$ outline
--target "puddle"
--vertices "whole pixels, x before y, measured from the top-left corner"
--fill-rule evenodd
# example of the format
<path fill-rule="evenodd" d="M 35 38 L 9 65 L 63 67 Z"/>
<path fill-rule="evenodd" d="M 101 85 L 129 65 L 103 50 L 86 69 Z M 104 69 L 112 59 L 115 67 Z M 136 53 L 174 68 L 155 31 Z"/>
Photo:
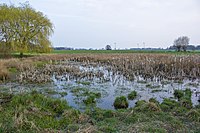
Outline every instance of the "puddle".
<path fill-rule="evenodd" d="M 114 72 L 111 67 L 107 66 L 101 66 L 97 64 L 83 64 L 76 62 L 68 62 L 64 64 L 61 65 L 67 65 L 78 70 L 77 73 L 71 72 L 63 73 L 63 75 L 59 75 L 55 73 L 52 77 L 52 83 L 46 84 L 45 85 L 27 84 L 9 83 L 1 85 L 0 86 L 2 88 L 1 91 L 9 91 L 13 93 L 26 92 L 30 91 L 34 89 L 51 96 L 56 97 L 67 100 L 68 104 L 74 108 L 81 110 L 87 109 L 88 104 L 87 106 L 84 102 L 87 98 L 89 94 L 93 94 L 97 93 L 101 94 L 101 98 L 95 98 L 96 103 L 91 105 L 99 107 L 103 109 L 114 109 L 113 105 L 114 101 L 117 96 L 126 96 L 133 90 L 137 91 L 138 96 L 133 100 L 129 100 L 129 108 L 134 107 L 136 102 L 139 100 L 144 100 L 148 101 L 150 98 L 154 98 L 161 102 L 162 102 L 164 98 L 173 98 L 173 93 L 175 89 L 181 89 L 183 90 L 189 87 L 192 91 L 192 102 L 194 106 L 198 104 L 198 98 L 200 95 L 200 84 L 199 86 L 200 81 L 198 80 L 191 81 L 185 78 L 182 82 L 169 81 L 167 80 L 159 81 L 155 78 L 150 80 L 146 80 L 138 75 L 135 79 L 130 81 L 125 77 L 118 72 Z M 84 91 L 85 92 L 80 92 L 75 94 L 76 89 Z M 66 92 L 66 94 L 62 92 Z"/>
<path fill-rule="evenodd" d="M 117 73 L 114 73 L 110 67 L 105 67 L 96 65 L 95 67 L 91 65 L 80 65 L 79 63 L 79 68 L 82 73 L 92 73 L 93 75 L 91 76 L 79 77 L 69 79 L 63 75 L 62 79 L 63 79 L 67 78 L 69 80 L 61 80 L 57 79 L 54 77 L 52 78 L 55 85 L 56 86 L 60 89 L 67 88 L 68 95 L 64 97 L 69 103 L 72 107 L 79 108 L 81 104 L 82 106 L 81 100 L 79 101 L 70 91 L 77 88 L 86 88 L 90 91 L 93 92 L 97 92 L 101 93 L 101 98 L 97 99 L 96 102 L 96 106 L 105 109 L 114 109 L 113 105 L 114 101 L 114 99 L 118 96 L 127 96 L 130 92 L 134 90 L 137 91 L 138 95 L 135 100 L 129 100 L 129 107 L 133 107 L 138 100 L 144 100 L 148 101 L 151 98 L 155 98 L 160 102 L 162 102 L 164 98 L 173 98 L 173 93 L 175 89 L 180 89 L 185 90 L 183 89 L 189 88 L 193 91 L 192 97 L 192 101 L 193 105 L 195 105 L 199 104 L 198 101 L 199 94 L 196 94 L 200 91 L 199 86 L 199 80 L 191 81 L 190 81 L 186 79 L 181 82 L 169 81 L 166 80 L 157 82 L 157 80 L 145 80 L 141 77 L 137 77 L 136 80 L 132 81 L 127 80 L 124 76 Z M 90 84 L 88 85 L 84 85 L 84 81 L 86 83 L 90 82 Z M 68 77 L 72 77 L 74 76 L 68 75 Z M 83 84 L 80 84 L 81 81 Z M 80 107 L 84 108 L 84 106 Z"/>

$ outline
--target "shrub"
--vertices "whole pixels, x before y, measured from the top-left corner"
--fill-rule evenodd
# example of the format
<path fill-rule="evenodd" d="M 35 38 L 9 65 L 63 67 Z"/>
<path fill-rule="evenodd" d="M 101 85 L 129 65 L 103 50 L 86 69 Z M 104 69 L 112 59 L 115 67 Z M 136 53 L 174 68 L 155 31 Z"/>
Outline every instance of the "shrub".
<path fill-rule="evenodd" d="M 115 102 L 114 100 L 114 105 L 115 109 L 123 109 L 128 108 L 128 102 L 126 97 L 124 96 L 119 96 L 121 97 L 116 97 Z"/>
<path fill-rule="evenodd" d="M 137 92 L 136 91 L 132 91 L 132 92 L 128 94 L 128 99 L 131 100 L 135 99 L 137 96 Z"/>

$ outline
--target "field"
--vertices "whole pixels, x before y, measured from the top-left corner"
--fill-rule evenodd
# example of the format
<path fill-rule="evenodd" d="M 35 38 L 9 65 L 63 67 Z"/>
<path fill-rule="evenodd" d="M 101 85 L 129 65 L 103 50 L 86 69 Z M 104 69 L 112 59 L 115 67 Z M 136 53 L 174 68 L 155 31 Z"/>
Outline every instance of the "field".
<path fill-rule="evenodd" d="M 53 50 L 52 53 L 57 54 L 80 54 L 84 53 L 93 54 L 106 54 L 111 53 L 109 54 L 117 53 L 115 54 L 120 53 L 159 53 L 164 54 L 162 53 L 169 54 L 200 54 L 200 51 L 199 50 L 191 51 L 183 52 L 179 52 L 172 50 Z"/>
<path fill-rule="evenodd" d="M 31 54 L 24 58 L 17 58 L 17 57 L 5 59 L 0 59 L 0 132 L 95 132 L 200 132 L 200 107 L 199 103 L 200 99 L 200 57 L 199 52 L 178 53 L 174 51 L 170 52 L 158 51 L 138 51 L 124 50 L 98 51 L 94 50 L 88 51 L 81 50 L 79 51 L 55 51 L 51 54 L 45 55 L 41 54 L 39 55 Z"/>

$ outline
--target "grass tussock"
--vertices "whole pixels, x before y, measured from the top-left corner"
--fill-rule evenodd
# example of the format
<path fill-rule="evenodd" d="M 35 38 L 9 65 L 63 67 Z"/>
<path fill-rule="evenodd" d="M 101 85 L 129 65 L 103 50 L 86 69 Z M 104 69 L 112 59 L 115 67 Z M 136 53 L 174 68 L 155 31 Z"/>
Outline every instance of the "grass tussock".
<path fill-rule="evenodd" d="M 133 131 L 140 132 L 198 132 L 200 129 L 200 125 L 199 121 L 200 117 L 200 110 L 197 108 L 188 109 L 188 108 L 180 106 L 180 102 L 165 99 L 162 104 L 157 103 L 155 99 L 150 100 L 150 102 L 140 101 L 137 103 L 136 107 L 128 109 L 110 110 L 105 110 L 97 108 L 88 109 L 84 112 L 78 111 L 69 107 L 66 101 L 61 100 L 48 97 L 35 91 L 30 93 L 13 95 L 2 93 L 0 93 L 0 132 L 67 132 L 86 132 L 90 133 L 95 132 L 131 132 Z M 163 105 L 168 106 L 168 109 L 164 108 L 163 109 Z"/>

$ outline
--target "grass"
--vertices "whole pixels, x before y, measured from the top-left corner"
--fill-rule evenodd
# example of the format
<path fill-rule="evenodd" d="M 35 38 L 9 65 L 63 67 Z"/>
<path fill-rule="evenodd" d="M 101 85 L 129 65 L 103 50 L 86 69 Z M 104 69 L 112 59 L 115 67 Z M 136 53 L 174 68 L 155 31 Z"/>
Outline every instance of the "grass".
<path fill-rule="evenodd" d="M 53 49 L 52 54 L 83 54 L 81 53 L 88 54 L 86 53 L 93 54 L 93 53 L 96 54 L 94 53 L 98 54 L 102 54 L 117 53 L 123 53 L 121 54 L 126 53 L 160 53 L 164 54 L 162 53 L 171 54 L 200 54 L 200 51 L 195 51 L 181 52 L 166 50 L 54 50 Z"/>
<path fill-rule="evenodd" d="M 180 55 L 195 54 L 200 54 L 200 51 L 199 50 L 193 51 L 182 52 L 178 52 L 173 50 L 54 50 L 50 53 L 24 53 L 23 58 L 33 57 L 35 56 L 49 54 L 100 54 L 119 53 L 123 53 L 121 54 L 126 53 L 156 53 L 160 54 L 158 53 L 164 54 L 162 53 L 169 54 L 176 54 Z M 0 59 L 9 58 L 21 58 L 20 53 L 14 52 L 16 53 L 12 53 L 7 56 L 4 55 L 0 53 Z"/>
<path fill-rule="evenodd" d="M 113 105 L 114 105 L 115 109 L 124 109 L 128 108 L 129 104 L 126 97 L 124 96 L 119 96 L 121 97 L 116 97 Z"/>
<path fill-rule="evenodd" d="M 135 91 L 133 91 L 128 94 L 128 99 L 131 100 L 135 99 L 137 96 L 137 92 Z"/>
<path fill-rule="evenodd" d="M 160 85 L 147 84 L 146 87 L 151 89 L 160 88 Z"/>
<path fill-rule="evenodd" d="M 0 82 L 3 81 L 7 80 L 9 77 L 9 71 L 8 70 L 2 62 L 0 60 Z"/>
<path fill-rule="evenodd" d="M 142 101 L 138 101 L 135 107 L 129 109 L 107 110 L 96 108 L 90 108 L 84 112 L 73 109 L 68 106 L 67 102 L 59 99 L 55 99 L 36 92 L 13 95 L 0 93 L 0 132 L 133 132 L 131 131 L 140 132 L 200 132 L 200 107 L 192 107 L 191 98 L 191 91 L 187 88 L 183 93 L 184 95 L 180 97 L 178 101 L 170 99 L 166 99 L 160 104 L 154 99 L 150 99 L 149 102 Z M 6 80 L 10 73 L 14 73 L 18 70 L 29 70 L 30 66 L 34 66 L 40 69 L 50 60 L 55 61 L 61 61 L 65 59 L 76 59 L 81 62 L 91 61 L 113 65 L 120 69 L 120 65 L 127 70 L 133 66 L 140 66 L 135 68 L 132 70 L 138 69 L 142 71 L 147 70 L 145 66 L 150 66 L 155 72 L 164 67 L 163 64 L 166 64 L 166 68 L 161 70 L 169 75 L 171 75 L 171 64 L 175 65 L 182 70 L 187 70 L 189 74 L 192 69 L 199 66 L 195 60 L 199 58 L 195 56 L 181 56 L 181 62 L 175 55 L 198 54 L 200 52 L 190 52 L 184 53 L 157 51 L 146 51 L 118 50 L 107 51 L 103 50 L 97 51 L 94 50 L 90 51 L 79 50 L 81 51 L 54 51 L 53 54 L 46 56 L 40 56 L 28 55 L 27 58 L 19 59 L 16 55 L 16 59 L 0 60 L 0 80 Z M 71 91 L 76 96 L 82 99 L 80 100 L 86 104 L 94 104 L 101 94 L 88 91 L 88 88 L 77 88 Z M 62 97 L 68 94 L 64 92 L 56 92 L 47 89 L 45 94 L 48 95 L 60 94 Z M 157 86 L 149 85 L 145 86 L 150 88 L 154 91 L 160 91 Z M 142 61 L 147 62 L 146 58 L 151 60 L 144 65 L 140 65 Z M 132 56 L 128 57 L 127 55 L 133 55 L 132 53 L 139 53 Z M 82 55 L 85 55 L 89 58 L 82 58 Z M 125 63 L 124 65 L 119 59 L 121 58 Z M 148 76 L 149 71 L 146 71 L 145 76 Z M 89 83 L 80 83 L 85 85 L 89 85 Z M 175 62 L 173 58 L 177 58 L 177 62 Z M 123 75 L 128 75 L 130 71 L 129 71 Z M 117 103 L 124 101 L 120 99 Z M 68 55 L 66 54 L 74 54 L 74 56 Z M 156 62 L 153 65 L 151 61 Z M 123 105 L 127 106 L 125 101 Z M 138 56 L 141 60 L 143 61 L 138 60 Z M 106 54 L 103 56 L 99 54 Z M 168 54 L 168 55 L 162 54 L 164 53 Z M 107 54 L 111 54 L 108 57 Z M 124 60 L 126 58 L 129 60 Z"/>
<path fill-rule="evenodd" d="M 189 109 L 179 105 L 181 103 L 172 100 L 166 99 L 160 104 L 154 99 L 152 99 L 148 102 L 143 101 L 139 101 L 136 106 L 136 107 L 128 109 L 110 110 L 105 110 L 97 108 L 89 109 L 84 112 L 80 112 L 76 110 L 69 107 L 66 101 L 48 97 L 35 91 L 29 93 L 19 94 L 15 95 L 3 93 L 0 93 L 0 132 L 112 132 L 130 132 L 134 131 L 139 132 L 200 132 L 200 108 L 195 108 Z M 166 106 L 168 106 L 168 110 L 166 110 Z"/>
<path fill-rule="evenodd" d="M 84 81 L 77 81 L 77 84 L 88 85 L 92 84 L 90 83 L 92 82 Z"/>

